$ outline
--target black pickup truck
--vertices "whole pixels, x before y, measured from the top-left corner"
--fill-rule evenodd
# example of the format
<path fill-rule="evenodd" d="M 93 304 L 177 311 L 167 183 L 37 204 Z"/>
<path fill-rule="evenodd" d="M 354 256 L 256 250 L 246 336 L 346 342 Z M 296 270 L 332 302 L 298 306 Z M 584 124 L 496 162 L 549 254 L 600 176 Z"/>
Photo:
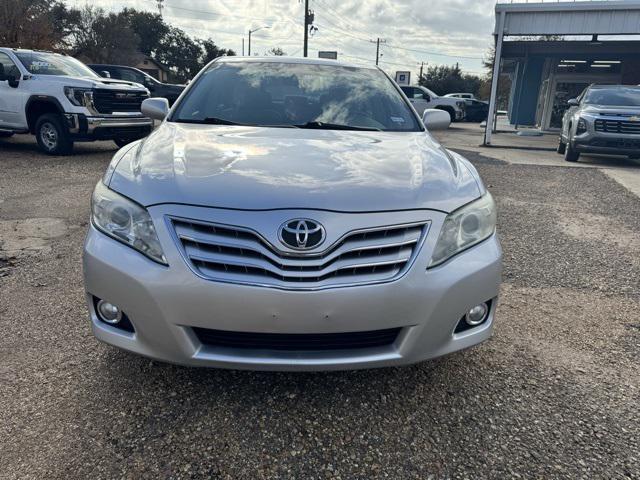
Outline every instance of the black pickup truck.
<path fill-rule="evenodd" d="M 107 72 L 111 78 L 135 82 L 143 85 L 149 90 L 152 97 L 162 97 L 167 99 L 170 105 L 172 105 L 185 88 L 185 85 L 169 84 L 160 82 L 156 79 L 148 74 L 136 68 L 127 66 L 118 65 L 96 64 L 87 65 L 100 76 L 108 76 L 104 73 Z"/>

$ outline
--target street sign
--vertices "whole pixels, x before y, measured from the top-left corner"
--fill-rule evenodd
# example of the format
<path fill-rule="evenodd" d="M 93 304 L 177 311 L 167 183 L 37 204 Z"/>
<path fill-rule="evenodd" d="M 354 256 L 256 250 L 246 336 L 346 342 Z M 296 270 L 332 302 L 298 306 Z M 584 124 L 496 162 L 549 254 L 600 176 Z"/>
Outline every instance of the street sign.
<path fill-rule="evenodd" d="M 411 76 L 411 72 L 409 71 L 397 71 L 395 76 L 395 80 L 398 85 L 410 85 Z"/>

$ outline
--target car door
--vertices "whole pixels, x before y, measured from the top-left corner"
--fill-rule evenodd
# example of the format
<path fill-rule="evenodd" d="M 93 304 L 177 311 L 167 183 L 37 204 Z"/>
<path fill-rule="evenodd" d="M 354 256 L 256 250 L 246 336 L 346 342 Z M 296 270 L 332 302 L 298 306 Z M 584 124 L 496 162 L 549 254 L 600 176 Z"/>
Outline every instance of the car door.
<path fill-rule="evenodd" d="M 408 87 L 411 93 L 407 95 L 410 101 L 419 115 L 422 116 L 424 112 L 429 106 L 430 99 L 429 95 L 419 88 L 415 87 Z"/>
<path fill-rule="evenodd" d="M 20 90 L 20 85 L 16 88 L 10 86 L 8 79 L 10 77 L 17 79 L 21 79 L 21 73 L 17 66 L 7 54 L 0 52 L 0 130 L 4 127 L 9 128 L 18 128 L 22 127 L 20 120 L 22 116 L 20 111 L 22 94 Z"/>

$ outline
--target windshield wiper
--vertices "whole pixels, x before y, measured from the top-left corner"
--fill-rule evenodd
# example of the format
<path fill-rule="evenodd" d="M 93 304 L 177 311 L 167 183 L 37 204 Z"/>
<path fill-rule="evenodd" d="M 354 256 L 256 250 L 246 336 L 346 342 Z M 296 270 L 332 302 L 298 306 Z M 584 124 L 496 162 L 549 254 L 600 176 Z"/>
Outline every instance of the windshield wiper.
<path fill-rule="evenodd" d="M 363 127 L 347 125 L 339 124 L 328 123 L 317 121 L 311 121 L 304 124 L 293 125 L 294 127 L 304 129 L 316 129 L 339 130 L 369 131 L 382 131 L 378 128 L 372 127 Z"/>
<path fill-rule="evenodd" d="M 249 125 L 239 123 L 224 119 L 216 117 L 207 117 L 203 119 L 177 119 L 176 122 L 183 123 L 205 124 L 220 125 L 246 126 Z"/>

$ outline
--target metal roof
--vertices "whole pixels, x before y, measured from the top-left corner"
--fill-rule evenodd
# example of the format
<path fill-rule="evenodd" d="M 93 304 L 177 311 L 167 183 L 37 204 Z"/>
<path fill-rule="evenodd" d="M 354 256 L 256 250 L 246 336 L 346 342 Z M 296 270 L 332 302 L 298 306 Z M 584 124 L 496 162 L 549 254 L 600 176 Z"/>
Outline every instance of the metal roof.
<path fill-rule="evenodd" d="M 627 35 L 640 34 L 640 0 L 621 0 L 617 1 L 593 1 L 542 3 L 496 3 L 496 35 L 498 27 L 500 15 L 505 14 L 504 35 Z"/>

